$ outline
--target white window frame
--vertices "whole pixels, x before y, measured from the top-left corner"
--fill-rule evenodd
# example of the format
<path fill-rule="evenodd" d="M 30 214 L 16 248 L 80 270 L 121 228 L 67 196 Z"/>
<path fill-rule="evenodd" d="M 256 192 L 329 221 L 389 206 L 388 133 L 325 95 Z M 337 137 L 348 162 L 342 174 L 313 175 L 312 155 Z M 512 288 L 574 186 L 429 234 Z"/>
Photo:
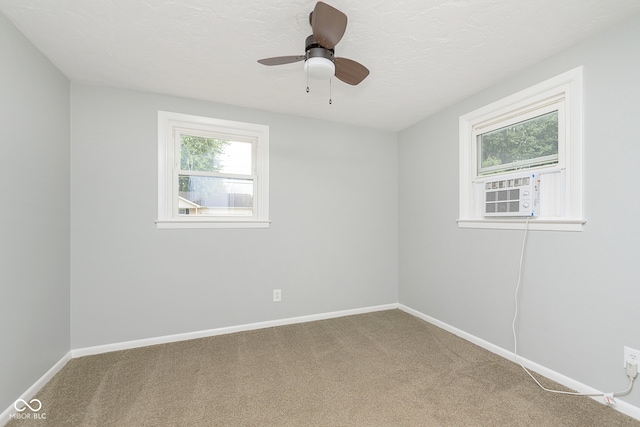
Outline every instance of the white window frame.
<path fill-rule="evenodd" d="M 484 181 L 515 172 L 522 172 L 523 169 L 479 176 L 478 169 L 477 135 L 485 132 L 512 124 L 557 108 L 559 127 L 558 164 L 533 167 L 524 170 L 544 174 L 553 175 L 554 197 L 546 202 L 553 204 L 551 210 L 556 214 L 529 218 L 529 229 L 537 230 L 581 231 L 586 221 L 583 218 L 582 157 L 583 132 L 582 66 L 569 71 L 488 105 L 461 116 L 459 120 L 459 210 L 458 227 L 464 228 L 523 229 L 526 220 L 522 218 L 486 218 L 482 214 Z"/>
<path fill-rule="evenodd" d="M 269 126 L 263 125 L 219 119 L 158 110 L 158 216 L 156 223 L 158 229 L 193 228 L 268 228 L 270 224 L 269 217 Z M 178 175 L 180 159 L 179 149 L 179 141 L 176 135 L 191 132 L 195 134 L 213 134 L 252 143 L 253 149 L 252 175 L 254 187 L 252 216 L 212 216 L 178 215 Z"/>

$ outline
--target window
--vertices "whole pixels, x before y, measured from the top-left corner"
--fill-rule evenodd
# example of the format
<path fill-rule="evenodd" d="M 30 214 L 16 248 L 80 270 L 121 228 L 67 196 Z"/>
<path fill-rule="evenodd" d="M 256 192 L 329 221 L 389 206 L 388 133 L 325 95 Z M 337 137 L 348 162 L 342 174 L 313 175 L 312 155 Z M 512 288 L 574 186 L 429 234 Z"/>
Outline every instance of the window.
<path fill-rule="evenodd" d="M 555 164 L 558 164 L 558 124 L 559 106 L 553 105 L 549 107 L 556 107 L 551 111 L 529 119 L 520 118 L 521 122 L 505 125 L 501 123 L 499 128 L 490 130 L 484 129 L 475 136 L 478 146 L 478 175 L 483 176 L 489 174 Z"/>
<path fill-rule="evenodd" d="M 535 175 L 539 188 L 536 201 L 535 215 L 530 222 L 530 229 L 580 231 L 584 222 L 582 215 L 582 67 L 575 69 L 460 117 L 460 162 L 459 169 L 460 199 L 459 226 L 465 228 L 505 228 L 510 229 L 523 227 L 524 221 L 508 209 L 498 218 L 487 210 L 489 206 L 485 197 L 487 186 L 500 182 L 511 183 L 528 174 Z"/>
<path fill-rule="evenodd" d="M 159 155 L 158 196 L 158 228 L 259 228 L 268 227 L 268 156 L 269 130 L 267 126 L 160 111 L 158 115 L 158 151 Z"/>

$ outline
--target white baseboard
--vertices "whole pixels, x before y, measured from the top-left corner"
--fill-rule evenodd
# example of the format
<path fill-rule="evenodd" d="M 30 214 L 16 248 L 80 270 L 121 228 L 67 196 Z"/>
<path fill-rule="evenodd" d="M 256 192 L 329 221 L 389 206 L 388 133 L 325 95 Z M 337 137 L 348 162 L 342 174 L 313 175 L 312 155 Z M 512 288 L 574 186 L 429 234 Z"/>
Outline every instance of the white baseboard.
<path fill-rule="evenodd" d="M 65 355 L 25 392 L 15 401 L 17 402 L 20 398 L 26 402 L 29 402 L 44 385 L 52 379 L 54 375 L 60 371 L 72 357 L 70 352 Z M 9 422 L 12 415 L 18 413 L 13 404 L 0 414 L 0 425 L 2 426 Z"/>
<path fill-rule="evenodd" d="M 325 313 L 248 324 L 207 330 L 142 339 L 70 350 L 73 358 L 110 352 L 175 342 L 208 337 L 239 332 L 314 321 L 378 311 L 394 309 L 398 308 L 398 303 L 383 305 Z"/>
<path fill-rule="evenodd" d="M 604 393 L 591 387 L 545 367 L 520 356 L 516 357 L 514 353 L 438 320 L 402 304 L 398 304 L 399 309 L 460 337 L 491 352 L 516 363 L 520 363 L 527 368 L 541 375 L 578 392 L 588 394 L 604 394 Z M 616 398 L 616 404 L 608 405 L 620 412 L 636 419 L 640 420 L 640 408 Z M 593 399 L 605 405 L 603 397 L 593 396 L 589 396 Z"/>

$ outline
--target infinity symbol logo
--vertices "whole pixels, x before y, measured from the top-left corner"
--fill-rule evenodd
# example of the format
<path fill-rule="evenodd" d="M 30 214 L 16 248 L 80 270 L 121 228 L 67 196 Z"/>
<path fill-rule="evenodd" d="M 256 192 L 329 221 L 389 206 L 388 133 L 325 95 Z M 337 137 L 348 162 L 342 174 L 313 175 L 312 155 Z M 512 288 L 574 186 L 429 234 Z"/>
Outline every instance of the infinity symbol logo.
<path fill-rule="evenodd" d="M 42 408 L 42 404 L 40 400 L 34 398 L 34 399 L 30 400 L 28 404 L 24 399 L 18 399 L 14 404 L 14 408 L 19 412 L 25 411 L 24 410 L 26 405 L 32 412 L 37 412 Z M 25 405 L 23 407 L 19 408 L 18 407 L 18 403 L 20 402 Z M 32 407 L 29 403 L 33 404 L 34 402 L 37 404 L 37 408 Z"/>

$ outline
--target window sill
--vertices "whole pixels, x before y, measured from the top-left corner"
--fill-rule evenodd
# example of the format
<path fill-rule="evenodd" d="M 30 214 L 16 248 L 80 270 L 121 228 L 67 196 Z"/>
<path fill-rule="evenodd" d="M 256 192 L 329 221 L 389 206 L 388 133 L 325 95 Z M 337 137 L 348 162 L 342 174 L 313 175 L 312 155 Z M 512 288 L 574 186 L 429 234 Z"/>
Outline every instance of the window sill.
<path fill-rule="evenodd" d="M 458 219 L 457 221 L 459 228 L 494 229 L 524 230 L 526 222 L 525 218 L 512 219 Z M 582 231 L 586 220 L 578 219 L 549 219 L 531 218 L 528 226 L 529 230 L 550 231 L 564 231 L 577 232 Z"/>
<path fill-rule="evenodd" d="M 204 219 L 192 220 L 173 219 L 171 220 L 156 220 L 156 225 L 158 229 L 192 229 L 223 228 L 244 229 L 269 228 L 270 224 L 270 220 L 243 220 L 239 219 L 235 220 L 231 219 L 227 220 L 208 220 Z"/>

